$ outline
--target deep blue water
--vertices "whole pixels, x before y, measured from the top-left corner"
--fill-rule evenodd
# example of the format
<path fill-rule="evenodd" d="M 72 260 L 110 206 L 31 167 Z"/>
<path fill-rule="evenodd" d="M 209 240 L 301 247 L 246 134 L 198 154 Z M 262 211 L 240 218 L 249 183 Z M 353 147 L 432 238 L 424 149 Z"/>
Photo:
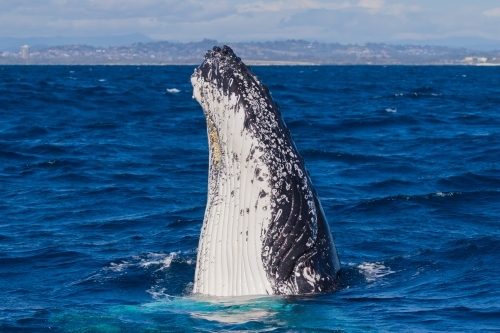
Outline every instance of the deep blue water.
<path fill-rule="evenodd" d="M 189 79 L 194 66 L 149 67 L 13 66 L 0 68 L 0 332 L 133 332 L 232 331 L 299 332 L 487 332 L 500 331 L 500 68 L 460 67 L 254 67 L 254 71 L 270 89 L 305 161 L 326 212 L 342 263 L 341 290 L 313 297 L 275 297 L 222 299 L 202 298 L 191 295 L 199 233 L 206 200 L 208 153 L 205 121 L 200 106 L 192 99 Z"/>

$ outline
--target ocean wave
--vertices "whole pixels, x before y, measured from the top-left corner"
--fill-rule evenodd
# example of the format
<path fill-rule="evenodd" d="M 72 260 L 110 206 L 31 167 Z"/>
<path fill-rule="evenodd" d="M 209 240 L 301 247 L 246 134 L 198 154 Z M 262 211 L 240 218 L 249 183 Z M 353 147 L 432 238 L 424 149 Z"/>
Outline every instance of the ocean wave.
<path fill-rule="evenodd" d="M 18 139 L 16 140 L 25 139 L 33 139 L 43 137 L 50 133 L 45 127 L 35 126 L 16 126 L 8 129 L 7 131 L 0 132 L 0 139 L 11 140 Z"/>
<path fill-rule="evenodd" d="M 420 93 L 424 93 L 439 92 L 434 87 L 428 86 L 421 86 L 423 87 L 418 87 L 420 88 L 413 89 L 413 92 Z"/>
<path fill-rule="evenodd" d="M 421 91 L 415 90 L 417 91 L 409 92 L 401 92 L 390 94 L 373 96 L 372 99 L 427 99 L 433 99 L 444 98 L 449 97 L 440 93 L 432 92 L 424 91 L 426 90 Z"/>
<path fill-rule="evenodd" d="M 112 175 L 112 178 L 116 180 L 123 181 L 147 182 L 148 182 L 161 177 L 161 175 L 157 174 L 150 174 L 146 173 L 142 174 L 138 173 L 131 173 L 127 172 L 125 173 L 119 172 L 121 173 L 116 173 Z"/>
<path fill-rule="evenodd" d="M 469 172 L 440 179 L 438 183 L 444 187 L 451 187 L 477 191 L 482 190 L 491 190 L 498 189 L 500 192 L 500 170 L 491 170 L 486 174 L 478 174 L 473 172 Z"/>
<path fill-rule="evenodd" d="M 86 126 L 86 128 L 97 129 L 113 129 L 117 127 L 117 124 L 115 123 L 103 121 L 98 121 L 100 122 L 95 122 L 90 124 Z"/>
<path fill-rule="evenodd" d="M 6 159 L 9 160 L 31 160 L 36 158 L 35 156 L 9 151 L 0 150 L 0 158 Z"/>
<path fill-rule="evenodd" d="M 142 220 L 156 216 L 162 213 L 154 212 L 139 212 L 135 213 L 116 215 L 105 217 L 101 216 L 95 217 L 91 217 L 83 220 L 78 224 L 73 227 L 80 229 L 97 229 L 95 230 L 101 229 L 116 230 L 131 229 L 135 228 L 138 223 Z M 101 203 L 105 204 L 106 202 Z"/>
<path fill-rule="evenodd" d="M 478 235 L 473 237 L 453 239 L 444 243 L 436 244 L 436 246 L 431 248 L 420 248 L 416 250 L 384 260 L 382 264 L 391 265 L 394 269 L 406 271 L 411 274 L 411 279 L 421 274 L 433 272 L 440 269 L 446 269 L 455 274 L 458 272 L 473 270 L 477 267 L 482 267 L 496 260 L 496 255 L 500 249 L 500 239 L 497 235 L 489 236 Z"/>
<path fill-rule="evenodd" d="M 92 86 L 80 87 L 76 88 L 75 92 L 81 95 L 88 96 L 99 96 L 112 95 L 110 89 L 102 85 L 94 85 L 96 86 Z"/>
<path fill-rule="evenodd" d="M 74 167 L 68 168 L 64 166 L 62 172 L 53 174 L 47 177 L 48 180 L 62 182 L 66 181 L 69 183 L 75 183 L 86 184 L 94 182 L 102 177 L 96 177 L 96 175 L 87 172 L 83 172 L 77 171 Z"/>
<path fill-rule="evenodd" d="M 268 86 L 268 87 L 270 91 L 285 91 L 289 90 L 289 87 L 285 85 L 281 84 L 272 84 Z"/>
<path fill-rule="evenodd" d="M 379 280 L 384 277 L 388 275 L 396 273 L 390 267 L 386 267 L 383 262 L 377 262 L 373 263 L 365 262 L 357 266 L 359 272 L 365 276 L 367 282 L 373 282 Z"/>
<path fill-rule="evenodd" d="M 316 149 L 305 149 L 300 151 L 302 157 L 307 159 L 322 160 L 337 161 L 347 163 L 373 163 L 388 162 L 392 160 L 389 156 L 366 155 L 349 153 L 348 152 L 332 151 L 328 151 Z"/>
<path fill-rule="evenodd" d="M 54 160 L 44 161 L 32 164 L 27 164 L 26 166 L 29 168 L 36 167 L 45 168 L 49 167 L 50 168 L 56 167 L 60 167 L 62 162 L 62 161 L 56 159 L 52 159 Z"/>
<path fill-rule="evenodd" d="M 91 285 L 95 283 L 102 284 L 118 284 L 148 294 L 154 299 L 164 299 L 171 296 L 180 296 L 191 293 L 192 282 L 180 281 L 173 282 L 171 275 L 176 272 L 172 270 L 182 270 L 194 275 L 195 258 L 196 253 L 190 252 L 173 251 L 175 252 L 151 252 L 132 256 L 124 259 L 113 261 L 103 267 L 97 272 L 72 283 L 74 285 Z"/>
<path fill-rule="evenodd" d="M 88 195 L 102 195 L 100 194 L 106 195 L 110 194 L 114 192 L 121 191 L 123 190 L 123 188 L 115 185 L 111 185 L 105 186 L 107 185 L 96 188 L 92 188 L 86 189 L 85 188 L 84 193 Z"/>
<path fill-rule="evenodd" d="M 12 266 L 21 265 L 35 266 L 38 268 L 42 268 L 59 267 L 63 265 L 69 265 L 89 258 L 87 254 L 78 251 L 63 249 L 54 246 L 50 246 L 39 249 L 27 251 L 21 251 L 12 256 L 2 258 L 2 263 L 5 265 L 14 265 Z M 33 234 L 31 238 L 39 238 L 39 235 Z M 53 236 L 51 233 L 45 236 Z"/>
<path fill-rule="evenodd" d="M 500 249 L 500 238 L 492 236 L 483 237 L 463 238 L 451 241 L 447 243 L 440 248 L 443 257 L 452 260 L 466 260 L 472 258 L 479 258 L 486 255 L 495 255 L 499 253 Z"/>
<path fill-rule="evenodd" d="M 64 154 L 68 152 L 67 149 L 64 145 L 48 144 L 38 144 L 40 145 L 35 145 L 31 146 L 28 148 L 26 150 L 33 154 L 41 155 L 52 154 L 60 155 Z"/>
<path fill-rule="evenodd" d="M 415 184 L 415 182 L 410 181 L 391 178 L 392 179 L 386 179 L 381 181 L 375 182 L 370 183 L 369 186 L 372 188 L 378 189 L 383 188 L 392 188 L 397 187 L 395 188 L 403 187 L 407 187 L 411 186 Z"/>
<path fill-rule="evenodd" d="M 482 196 L 500 197 L 500 190 L 494 190 L 490 191 L 476 191 L 468 192 L 464 191 L 436 192 L 427 194 L 407 195 L 402 194 L 366 200 L 356 204 L 353 208 L 365 210 L 374 208 L 403 203 L 416 203 L 428 205 L 439 205 L 448 202 L 448 201 L 455 202 L 465 201 L 469 199 L 477 199 Z"/>
<path fill-rule="evenodd" d="M 129 261 L 125 260 L 110 263 L 109 266 L 103 267 L 102 271 L 106 272 L 110 271 L 112 272 L 119 273 L 124 271 L 132 267 L 138 267 L 148 269 L 151 267 L 155 268 L 154 272 L 161 271 L 165 270 L 169 268 L 173 260 L 179 258 L 181 251 L 177 252 L 165 253 L 149 253 L 145 255 L 141 255 L 133 256 Z M 187 261 L 186 263 L 191 264 L 191 261 Z"/>
<path fill-rule="evenodd" d="M 43 160 L 39 162 L 26 164 L 20 167 L 23 171 L 34 170 L 54 170 L 56 169 L 65 172 L 70 172 L 76 170 L 80 168 L 82 164 L 82 160 L 72 159 L 64 159 L 52 158 L 54 159 Z"/>
<path fill-rule="evenodd" d="M 421 124 L 421 120 L 416 115 L 408 114 L 399 114 L 394 117 L 384 116 L 386 117 L 375 117 L 371 116 L 365 117 L 360 117 L 342 120 L 335 128 L 335 131 L 345 131 L 356 130 L 364 128 L 370 128 L 374 127 L 379 129 L 385 127 L 402 126 L 406 126 L 411 125 L 413 126 Z"/>

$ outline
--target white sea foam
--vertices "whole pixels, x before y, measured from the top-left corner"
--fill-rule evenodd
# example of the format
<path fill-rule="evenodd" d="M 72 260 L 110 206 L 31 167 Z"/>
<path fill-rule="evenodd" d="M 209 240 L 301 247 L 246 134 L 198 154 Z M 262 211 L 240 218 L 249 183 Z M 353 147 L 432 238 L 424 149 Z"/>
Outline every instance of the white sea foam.
<path fill-rule="evenodd" d="M 162 313 L 166 313 L 178 315 L 188 315 L 193 318 L 198 318 L 218 323 L 227 324 L 236 324 L 241 325 L 249 322 L 270 323 L 275 324 L 277 320 L 276 315 L 280 313 L 289 313 L 293 308 L 286 306 L 285 301 L 281 298 L 274 298 L 268 297 L 262 298 L 250 297 L 240 298 L 242 297 L 220 298 L 210 297 L 206 298 L 199 294 L 192 296 L 184 296 L 180 297 L 166 294 L 160 291 L 150 293 L 160 296 L 152 302 L 143 304 L 137 307 L 125 307 L 126 311 L 134 311 L 133 316 L 139 311 L 139 314 Z M 262 329 L 258 332 L 272 332 L 276 330 L 274 326 Z M 120 316 L 124 315 L 124 308 L 120 308 Z"/>
<path fill-rule="evenodd" d="M 243 324 L 252 321 L 262 321 L 262 319 L 271 317 L 272 313 L 264 309 L 259 309 L 257 310 L 253 309 L 252 311 L 246 312 L 227 312 L 223 313 L 217 312 L 212 313 L 192 312 L 190 316 L 197 318 L 205 319 L 205 320 L 228 324 Z"/>
<path fill-rule="evenodd" d="M 386 267 L 382 262 L 368 263 L 370 262 L 365 262 L 357 266 L 360 273 L 364 275 L 367 282 L 372 282 L 377 280 L 385 276 L 395 273 L 395 271 L 392 271 L 390 267 Z"/>
<path fill-rule="evenodd" d="M 457 193 L 453 192 L 450 192 L 446 193 L 440 192 L 436 192 L 438 193 L 434 194 L 434 196 L 441 197 L 453 196 L 453 195 Z"/>
<path fill-rule="evenodd" d="M 170 296 L 169 294 L 168 296 L 167 289 L 165 288 L 158 288 L 155 286 L 154 286 L 149 289 L 145 291 L 151 295 L 153 299 L 157 300 L 160 299 L 164 299 Z"/>
<path fill-rule="evenodd" d="M 169 93 L 179 93 L 180 91 L 180 90 L 176 88 L 170 88 L 172 89 L 167 89 L 165 90 Z"/>
<path fill-rule="evenodd" d="M 105 82 L 107 80 L 105 79 L 99 79 L 99 82 Z"/>
<path fill-rule="evenodd" d="M 124 272 L 129 268 L 138 267 L 142 268 L 147 269 L 151 266 L 156 268 L 155 272 L 165 270 L 169 268 L 174 260 L 178 260 L 181 253 L 179 250 L 179 252 L 163 253 L 149 253 L 146 255 L 137 255 L 128 260 L 124 260 L 119 262 L 112 262 L 109 266 L 103 267 L 102 271 L 120 272 Z M 193 264 L 192 260 L 189 259 L 184 261 L 188 264 Z"/>
<path fill-rule="evenodd" d="M 397 109 L 394 109 L 389 108 L 385 109 L 386 112 L 391 113 L 396 113 L 397 111 Z"/>
<path fill-rule="evenodd" d="M 264 298 L 257 296 L 249 296 L 225 298 L 205 298 L 198 295 L 195 299 L 201 304 L 205 304 L 205 308 L 199 308 L 195 311 L 190 311 L 190 315 L 193 317 L 226 324 L 242 324 L 253 321 L 257 322 L 272 321 L 277 313 L 276 309 L 280 309 L 280 312 L 287 311 L 283 306 L 283 301 L 279 298 Z M 196 307 L 191 306 L 190 309 L 196 309 Z"/>
<path fill-rule="evenodd" d="M 130 262 L 124 261 L 120 263 L 116 263 L 112 262 L 110 265 L 110 266 L 104 268 L 104 270 L 109 270 L 115 272 L 121 272 L 130 266 Z"/>
<path fill-rule="evenodd" d="M 146 259 L 141 259 L 139 266 L 146 268 L 147 268 L 152 265 L 157 265 L 161 266 L 156 270 L 164 270 L 170 267 L 171 264 L 173 260 L 179 256 L 180 252 L 181 251 L 177 252 L 172 252 L 168 254 L 160 253 L 150 253 L 148 254 Z"/>
<path fill-rule="evenodd" d="M 102 283 L 108 280 L 112 280 L 132 272 L 136 273 L 143 271 L 143 273 L 138 273 L 149 275 L 154 278 L 154 283 L 145 291 L 151 295 L 153 299 L 158 300 L 170 297 L 168 293 L 168 286 L 165 286 L 165 281 L 166 275 L 173 262 L 189 264 L 194 266 L 195 262 L 193 259 L 183 255 L 181 251 L 167 253 L 159 252 L 151 252 L 146 254 L 136 255 L 124 260 L 112 262 L 108 265 L 104 267 L 97 273 L 83 280 L 76 282 L 78 283 L 84 281 L 90 280 Z M 187 294 L 191 292 L 193 287 L 192 281 L 186 288 L 185 293 Z"/>

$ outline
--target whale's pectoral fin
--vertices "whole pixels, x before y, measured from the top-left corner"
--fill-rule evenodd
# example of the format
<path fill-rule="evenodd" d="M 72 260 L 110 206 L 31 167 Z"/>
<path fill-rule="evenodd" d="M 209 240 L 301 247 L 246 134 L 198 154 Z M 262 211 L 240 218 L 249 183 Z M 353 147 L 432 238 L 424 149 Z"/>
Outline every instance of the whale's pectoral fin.
<path fill-rule="evenodd" d="M 314 201 L 316 209 L 317 223 L 317 236 L 314 248 L 306 252 L 302 256 L 297 262 L 294 269 L 292 286 L 294 286 L 296 293 L 303 294 L 321 292 L 331 290 L 335 288 L 335 282 L 340 268 L 340 264 L 337 253 L 330 230 L 321 205 L 314 190 Z"/>
<path fill-rule="evenodd" d="M 335 245 L 333 241 L 333 236 L 331 232 L 322 207 L 317 195 L 315 193 L 314 197 L 318 219 L 318 235 L 319 235 L 317 244 L 318 252 L 322 259 L 321 262 L 329 265 L 333 263 L 333 267 L 329 268 L 327 270 L 332 276 L 336 278 L 340 269 L 340 263 L 337 251 Z M 329 260 L 322 260 L 327 259 Z"/>
<path fill-rule="evenodd" d="M 298 176 L 293 175 L 285 180 L 280 186 L 276 195 L 277 199 L 276 215 L 270 225 L 264 244 L 262 256 L 265 268 L 268 276 L 277 294 L 294 294 L 302 292 L 295 282 L 298 274 L 297 266 L 305 260 L 310 257 L 311 251 L 315 243 L 314 237 L 317 233 L 317 226 L 311 217 L 309 202 L 303 195 L 304 191 L 301 190 L 302 182 Z M 286 197 L 281 197 L 280 193 L 287 193 Z"/>

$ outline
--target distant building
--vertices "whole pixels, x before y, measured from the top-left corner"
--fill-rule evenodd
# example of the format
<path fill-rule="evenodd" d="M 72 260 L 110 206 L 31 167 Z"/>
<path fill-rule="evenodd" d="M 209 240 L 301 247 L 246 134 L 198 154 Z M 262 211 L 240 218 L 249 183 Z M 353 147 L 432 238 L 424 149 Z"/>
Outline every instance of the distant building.
<path fill-rule="evenodd" d="M 24 59 L 29 59 L 30 57 L 30 49 L 28 45 L 25 45 L 21 47 L 21 58 Z"/>
<path fill-rule="evenodd" d="M 484 57 L 466 57 L 461 61 L 464 63 L 470 63 L 468 64 L 477 63 L 486 63 L 488 60 L 488 58 Z"/>

